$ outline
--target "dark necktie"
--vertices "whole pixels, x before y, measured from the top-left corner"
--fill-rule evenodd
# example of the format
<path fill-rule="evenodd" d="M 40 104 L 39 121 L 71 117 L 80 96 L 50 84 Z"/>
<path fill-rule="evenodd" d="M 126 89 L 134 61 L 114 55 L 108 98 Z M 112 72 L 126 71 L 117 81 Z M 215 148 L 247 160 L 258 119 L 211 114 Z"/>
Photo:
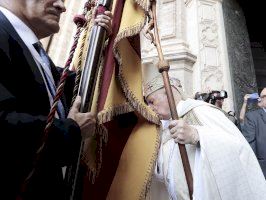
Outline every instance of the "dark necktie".
<path fill-rule="evenodd" d="M 41 65 L 41 69 L 43 73 L 45 80 L 46 83 L 50 92 L 51 95 L 54 99 L 54 97 L 56 93 L 56 88 L 52 77 L 51 68 L 51 62 L 49 57 L 45 50 L 43 48 L 41 43 L 39 42 L 33 44 L 34 47 L 37 51 L 42 59 L 42 61 L 45 63 Z M 61 99 L 58 103 L 57 111 L 59 116 L 59 118 L 65 118 L 65 110 L 61 101 Z"/>

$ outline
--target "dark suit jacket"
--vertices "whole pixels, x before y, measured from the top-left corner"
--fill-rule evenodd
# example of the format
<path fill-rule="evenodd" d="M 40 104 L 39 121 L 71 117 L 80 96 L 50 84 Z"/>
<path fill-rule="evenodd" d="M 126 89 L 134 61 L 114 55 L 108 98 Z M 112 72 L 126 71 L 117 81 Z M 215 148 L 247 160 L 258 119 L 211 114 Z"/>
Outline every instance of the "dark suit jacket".
<path fill-rule="evenodd" d="M 0 114 L 1 168 L 1 181 L 3 184 L 1 196 L 6 196 L 5 199 L 15 199 L 20 189 L 21 185 L 32 169 L 37 149 L 39 148 L 41 140 L 50 108 L 48 96 L 42 77 L 36 64 L 30 52 L 5 16 L 0 11 Z M 41 160 L 41 166 L 39 172 L 30 182 L 25 194 L 26 199 L 33 199 L 38 200 L 45 199 L 50 200 L 57 199 L 64 199 L 63 195 L 64 189 L 61 167 L 67 165 L 74 159 L 75 154 L 78 150 L 80 142 L 80 129 L 76 122 L 71 119 L 55 119 L 49 135 L 46 150 Z M 52 72 L 56 83 L 61 76 L 53 65 Z"/>
<path fill-rule="evenodd" d="M 257 109 L 259 110 L 252 111 L 247 113 L 246 116 L 245 123 L 242 131 L 244 136 L 250 144 L 257 157 L 265 177 L 266 177 L 266 112 L 262 109 Z"/>

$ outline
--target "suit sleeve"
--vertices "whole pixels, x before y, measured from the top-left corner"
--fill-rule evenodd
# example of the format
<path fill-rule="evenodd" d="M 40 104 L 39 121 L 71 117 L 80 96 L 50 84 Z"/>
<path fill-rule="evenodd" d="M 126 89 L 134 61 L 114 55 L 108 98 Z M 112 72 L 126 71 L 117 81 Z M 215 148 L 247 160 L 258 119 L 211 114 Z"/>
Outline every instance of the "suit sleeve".
<path fill-rule="evenodd" d="M 256 154 L 256 133 L 255 135 L 256 129 L 256 125 L 254 119 L 254 117 L 252 117 L 252 113 L 248 113 L 247 112 L 246 117 L 244 125 L 242 132 L 244 136 L 251 146 L 251 147 Z"/>
<path fill-rule="evenodd" d="M 17 111 L 17 105 L 20 100 L 8 89 L 8 86 L 4 80 L 3 76 L 1 76 L 0 83 L 0 120 L 1 146 L 10 146 L 9 157 L 15 157 L 22 162 L 30 159 L 35 155 L 38 148 L 40 147 L 47 119 L 47 116 L 41 115 L 35 115 L 28 113 Z M 75 153 L 79 150 L 79 146 L 81 137 L 80 133 L 80 129 L 76 122 L 71 119 L 55 119 L 51 127 L 48 138 L 47 147 L 47 158 L 63 166 L 67 164 L 73 160 Z M 1 68 L 10 66 L 10 60 L 0 47 Z M 2 73 L 6 72 L 2 69 Z"/>

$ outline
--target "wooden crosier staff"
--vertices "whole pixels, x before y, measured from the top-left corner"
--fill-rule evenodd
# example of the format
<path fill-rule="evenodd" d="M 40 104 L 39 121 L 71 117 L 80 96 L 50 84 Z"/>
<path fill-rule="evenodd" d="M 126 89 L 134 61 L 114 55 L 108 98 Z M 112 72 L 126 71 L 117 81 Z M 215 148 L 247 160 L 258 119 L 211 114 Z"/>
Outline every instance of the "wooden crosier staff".
<path fill-rule="evenodd" d="M 172 89 L 170 83 L 168 72 L 170 68 L 168 61 L 165 60 L 164 57 L 161 46 L 158 29 L 156 15 L 156 0 L 151 0 L 150 3 L 148 14 L 149 22 L 146 33 L 149 37 L 149 38 L 157 49 L 159 59 L 158 68 L 159 72 L 162 74 L 164 85 L 166 92 L 170 109 L 171 113 L 172 119 L 177 120 L 178 120 L 178 116 L 174 99 Z M 192 200 L 193 188 L 193 179 L 186 149 L 184 144 L 178 144 L 182 161 L 185 175 L 189 191 L 189 195 L 191 200 Z M 150 31 L 153 29 L 154 30 L 154 34 Z"/>

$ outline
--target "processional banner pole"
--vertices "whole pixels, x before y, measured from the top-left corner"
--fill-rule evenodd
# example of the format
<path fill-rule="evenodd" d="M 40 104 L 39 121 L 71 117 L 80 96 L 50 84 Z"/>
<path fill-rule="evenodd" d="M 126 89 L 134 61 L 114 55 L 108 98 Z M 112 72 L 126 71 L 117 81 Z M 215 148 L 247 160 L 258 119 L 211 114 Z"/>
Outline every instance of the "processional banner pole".
<path fill-rule="evenodd" d="M 171 113 L 172 119 L 177 120 L 179 119 L 177 112 L 173 94 L 172 89 L 170 83 L 168 71 L 169 71 L 170 67 L 169 63 L 165 59 L 162 50 L 159 34 L 157 22 L 156 11 L 156 0 L 151 0 L 148 12 L 149 23 L 147 29 L 146 34 L 155 46 L 158 53 L 159 61 L 158 65 L 158 69 L 161 74 L 163 78 L 164 85 L 166 92 L 170 109 Z M 178 144 L 183 165 L 185 175 L 188 187 L 190 199 L 192 200 L 193 188 L 193 179 L 190 166 L 186 149 L 184 144 Z M 150 31 L 153 29 L 154 34 Z"/>
<path fill-rule="evenodd" d="M 97 79 L 103 50 L 107 34 L 106 29 L 98 25 L 93 25 L 90 36 L 88 40 L 88 50 L 86 58 L 84 67 L 82 71 L 81 78 L 78 91 L 78 95 L 81 96 L 81 101 L 80 112 L 84 113 L 90 111 L 92 106 L 94 93 Z M 84 141 L 81 142 L 79 153 L 76 164 L 73 166 L 71 166 L 69 182 L 71 188 L 70 195 L 70 200 L 75 200 L 79 194 L 77 194 L 78 181 L 80 164 L 83 149 L 84 145 Z M 107 10 L 111 10 L 113 0 L 99 0 L 97 4 L 96 15 L 104 13 Z"/>

